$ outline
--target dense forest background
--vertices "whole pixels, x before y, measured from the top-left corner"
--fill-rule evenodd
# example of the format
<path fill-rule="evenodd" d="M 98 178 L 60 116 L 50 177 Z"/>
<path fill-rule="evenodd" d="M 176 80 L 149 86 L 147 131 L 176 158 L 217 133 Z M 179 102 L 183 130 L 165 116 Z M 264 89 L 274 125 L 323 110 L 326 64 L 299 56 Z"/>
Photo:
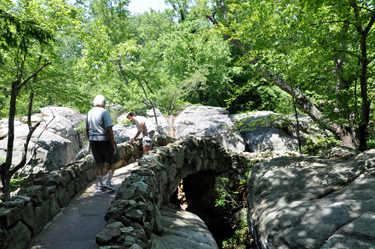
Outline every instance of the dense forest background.
<path fill-rule="evenodd" d="M 37 111 L 44 106 L 69 106 L 85 114 L 92 106 L 92 99 L 97 94 L 103 94 L 109 103 L 120 105 L 123 111 L 138 111 L 154 106 L 167 115 L 172 114 L 186 103 L 225 107 L 232 113 L 259 110 L 290 114 L 297 108 L 299 113 L 308 115 L 323 128 L 331 131 L 345 145 L 365 150 L 373 139 L 372 126 L 373 113 L 371 104 L 374 96 L 374 42 L 373 26 L 375 19 L 374 1 L 350 0 L 293 0 L 272 1 L 268 0 L 164 0 L 170 8 L 160 13 L 153 10 L 140 14 L 132 14 L 127 9 L 130 0 L 87 0 L 77 1 L 55 0 L 2 0 L 0 4 L 0 118 L 24 116 Z"/>

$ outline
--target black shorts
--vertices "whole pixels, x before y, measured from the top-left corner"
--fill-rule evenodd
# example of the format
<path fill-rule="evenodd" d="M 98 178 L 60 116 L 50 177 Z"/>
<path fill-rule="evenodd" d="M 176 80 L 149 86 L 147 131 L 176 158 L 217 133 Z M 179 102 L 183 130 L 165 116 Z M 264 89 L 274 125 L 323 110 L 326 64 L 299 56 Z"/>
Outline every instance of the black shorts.
<path fill-rule="evenodd" d="M 90 146 L 92 155 L 94 159 L 95 163 L 99 164 L 105 162 L 111 164 L 119 162 L 120 158 L 119 151 L 117 145 L 116 146 L 116 153 L 117 154 L 113 155 L 113 151 L 111 154 L 111 145 L 109 141 L 89 141 Z"/>

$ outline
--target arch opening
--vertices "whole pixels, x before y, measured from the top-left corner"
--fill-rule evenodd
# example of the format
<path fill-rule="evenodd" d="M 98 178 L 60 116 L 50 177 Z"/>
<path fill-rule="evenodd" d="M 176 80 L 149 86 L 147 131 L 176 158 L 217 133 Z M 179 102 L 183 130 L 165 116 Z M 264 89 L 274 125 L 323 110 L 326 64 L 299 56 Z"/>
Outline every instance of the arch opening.
<path fill-rule="evenodd" d="M 239 217 L 239 214 L 244 207 L 242 206 L 234 207 L 228 204 L 223 206 L 217 206 L 216 203 L 218 196 L 218 182 L 221 176 L 212 172 L 206 171 L 200 171 L 200 172 L 189 174 L 182 180 L 171 198 L 171 203 L 179 208 L 198 215 L 205 223 L 215 239 L 219 247 L 222 248 L 222 243 L 223 241 L 233 237 L 235 231 L 244 217 Z M 246 196 L 245 188 L 243 188 L 244 195 Z"/>

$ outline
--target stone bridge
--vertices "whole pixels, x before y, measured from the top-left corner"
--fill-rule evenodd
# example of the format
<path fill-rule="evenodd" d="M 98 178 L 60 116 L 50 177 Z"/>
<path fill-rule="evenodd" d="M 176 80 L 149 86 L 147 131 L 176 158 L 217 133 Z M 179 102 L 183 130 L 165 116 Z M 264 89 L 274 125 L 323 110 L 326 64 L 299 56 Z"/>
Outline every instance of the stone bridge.
<path fill-rule="evenodd" d="M 247 165 L 246 158 L 238 154 L 233 154 L 229 152 L 215 142 L 208 138 L 189 137 L 173 141 L 168 137 L 157 137 L 157 144 L 166 146 L 158 147 L 148 153 L 141 158 L 138 166 L 133 169 L 131 176 L 126 179 L 118 191 L 115 200 L 111 204 L 105 217 L 108 225 L 97 233 L 97 243 L 102 246 L 113 245 L 120 245 L 128 248 L 136 243 L 143 248 L 151 248 L 150 239 L 152 233 L 162 234 L 163 230 L 160 211 L 161 206 L 170 202 L 182 180 L 187 199 L 205 212 L 212 214 L 222 215 L 229 212 L 231 205 L 215 207 L 215 203 L 218 193 L 218 186 L 223 186 L 228 193 L 236 192 L 233 196 L 234 200 L 241 201 L 246 201 L 245 186 L 239 183 L 245 178 L 245 172 Z M 120 153 L 123 161 L 133 161 L 137 150 L 132 143 L 124 143 L 119 145 Z M 223 181 L 224 177 L 230 181 Z"/>
<path fill-rule="evenodd" d="M 131 176 L 126 179 L 118 191 L 115 200 L 111 204 L 105 217 L 107 223 L 106 227 L 99 231 L 96 239 L 98 244 L 104 248 L 108 245 L 121 245 L 113 248 L 128 248 L 136 244 L 142 248 L 151 248 L 150 238 L 152 234 L 161 234 L 163 230 L 160 211 L 161 206 L 177 198 L 173 197 L 182 179 L 186 196 L 189 202 L 189 207 L 195 205 L 207 213 L 219 215 L 227 214 L 232 208 L 230 205 L 215 207 L 215 201 L 217 197 L 217 184 L 224 187 L 225 191 L 232 193 L 233 200 L 246 202 L 245 184 L 239 184 L 245 177 L 245 171 L 247 167 L 246 158 L 238 154 L 232 154 L 209 138 L 189 137 L 177 140 L 166 136 L 156 136 L 154 149 L 142 157 L 142 151 L 140 139 L 134 142 L 126 142 L 118 145 L 121 157 L 121 161 L 117 163 L 116 168 L 129 164 L 140 158 L 137 167 L 133 168 Z M 0 203 L 0 249 L 22 249 L 42 230 L 44 226 L 58 214 L 61 208 L 66 207 L 74 196 L 87 186 L 90 181 L 96 179 L 96 166 L 88 156 L 80 160 L 70 162 L 60 169 L 36 176 L 24 185 L 10 201 Z M 222 181 L 223 177 L 229 181 Z"/>

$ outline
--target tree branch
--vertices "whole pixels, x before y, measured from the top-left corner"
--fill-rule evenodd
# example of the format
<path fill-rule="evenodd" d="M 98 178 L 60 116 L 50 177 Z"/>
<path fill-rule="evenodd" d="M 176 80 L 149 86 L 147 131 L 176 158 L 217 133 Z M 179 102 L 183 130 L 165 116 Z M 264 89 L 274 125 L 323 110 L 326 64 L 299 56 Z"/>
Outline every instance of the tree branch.
<path fill-rule="evenodd" d="M 30 80 L 34 77 L 43 69 L 47 66 L 53 63 L 50 61 L 46 63 L 42 66 L 35 72 L 25 80 L 17 87 L 17 91 L 20 91 L 23 86 L 27 84 L 29 80 Z"/>
<path fill-rule="evenodd" d="M 346 50 L 335 49 L 332 51 L 337 52 L 339 52 L 348 54 L 353 56 L 359 59 L 360 61 L 361 59 L 361 57 L 360 56 Z"/>
<path fill-rule="evenodd" d="M 43 118 L 44 123 L 46 123 L 43 130 L 38 136 L 35 141 L 35 145 L 39 141 L 41 136 L 47 128 L 51 122 L 55 119 L 55 116 L 53 112 L 49 106 L 49 108 L 52 114 L 52 119 L 47 123 Z M 37 146 L 33 146 L 35 147 L 33 148 L 30 156 L 28 161 L 25 164 L 25 165 L 29 163 L 32 159 L 32 158 L 35 154 L 38 147 Z M 27 150 L 24 151 L 25 153 L 25 159 L 26 161 L 26 156 Z M 31 120 L 28 121 L 31 122 Z M 40 123 L 41 122 L 37 123 L 40 124 Z M 23 156 L 24 154 L 24 153 L 22 154 Z M 17 171 L 16 169 L 15 173 Z M 27 149 L 27 147 L 25 148 Z M 21 167 L 22 169 L 22 166 Z"/>
<path fill-rule="evenodd" d="M 375 12 L 373 12 L 370 20 L 367 26 L 364 31 L 365 34 L 368 34 L 372 27 L 375 21 Z"/>
<path fill-rule="evenodd" d="M 223 34 L 225 39 L 228 40 L 230 40 L 240 51 L 244 52 L 243 47 L 242 49 L 242 44 L 239 40 L 235 39 L 233 39 L 229 36 L 225 34 Z M 207 15 L 204 16 L 212 23 L 212 24 L 216 26 L 220 24 L 219 23 L 215 18 L 216 10 L 213 10 L 211 16 Z"/>
<path fill-rule="evenodd" d="M 26 162 L 27 152 L 28 145 L 32 135 L 35 130 L 40 124 L 40 122 L 39 122 L 34 126 L 30 128 L 32 129 L 29 129 L 29 132 L 27 136 L 26 141 L 24 145 L 24 151 L 22 153 L 22 159 L 20 163 L 11 170 L 10 171 L 10 175 L 14 175 L 15 173 L 16 172 L 24 166 Z"/>
<path fill-rule="evenodd" d="M 344 23 L 351 24 L 355 26 L 354 24 L 346 20 L 342 20 L 344 21 L 326 21 L 310 24 L 307 26 L 316 26 L 321 24 L 325 24 L 338 23 Z"/>
<path fill-rule="evenodd" d="M 132 74 L 136 79 L 139 83 L 142 88 L 146 98 L 151 105 L 154 113 L 157 129 L 159 133 L 160 134 L 161 134 L 157 119 L 156 110 L 155 112 L 155 107 L 149 99 L 146 92 L 144 87 L 143 86 L 143 85 L 139 79 L 136 74 L 135 74 L 131 71 L 127 69 L 123 69 L 123 70 Z"/>

